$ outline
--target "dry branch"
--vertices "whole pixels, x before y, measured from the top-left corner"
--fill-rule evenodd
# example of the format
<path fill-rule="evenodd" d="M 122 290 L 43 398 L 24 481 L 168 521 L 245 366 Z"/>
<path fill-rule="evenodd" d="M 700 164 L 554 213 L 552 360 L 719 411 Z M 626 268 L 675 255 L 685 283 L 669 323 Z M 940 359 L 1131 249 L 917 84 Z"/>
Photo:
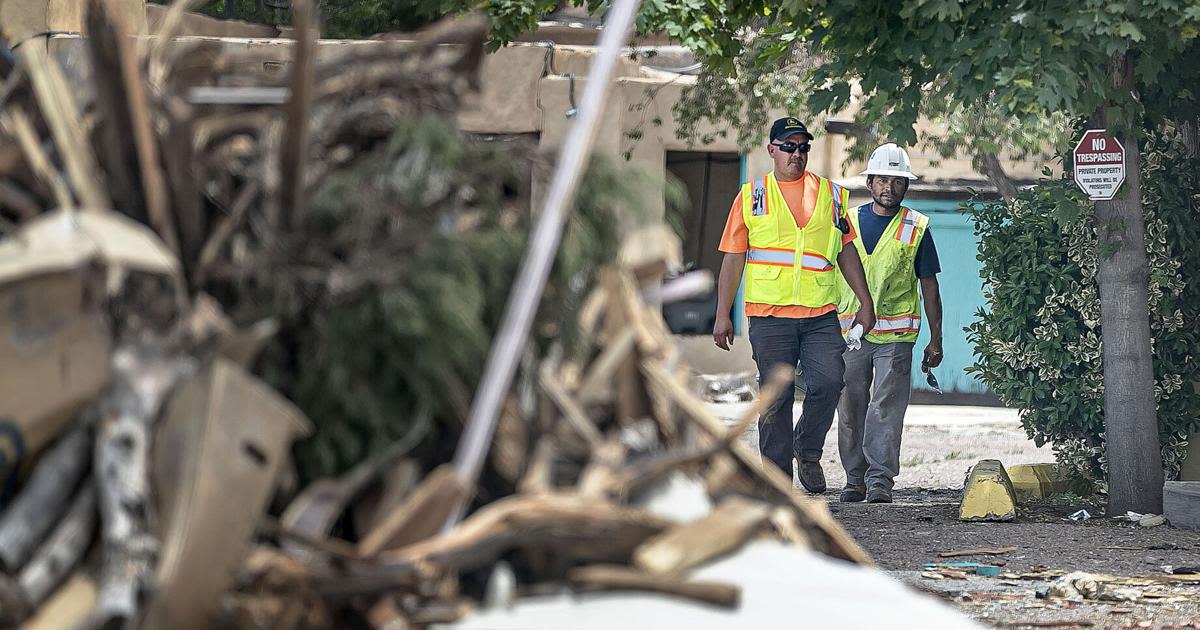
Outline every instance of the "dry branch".
<path fill-rule="evenodd" d="M 546 362 L 540 370 L 540 384 L 542 389 L 560 410 L 563 417 L 571 427 L 593 447 L 599 443 L 601 435 L 578 402 L 568 394 L 553 372 L 551 363 Z"/>
<path fill-rule="evenodd" d="M 294 0 L 293 5 L 293 17 L 295 24 L 296 43 L 293 49 L 292 70 L 290 81 L 290 99 L 286 109 L 286 126 L 279 158 L 279 194 L 269 197 L 272 203 L 268 207 L 268 217 L 286 230 L 295 225 L 304 211 L 305 165 L 309 147 L 310 124 L 315 78 L 315 60 L 317 35 L 315 9 L 311 0 Z"/>
<path fill-rule="evenodd" d="M 408 547 L 379 554 L 379 564 L 354 567 L 350 573 L 317 578 L 317 590 L 329 597 L 338 599 L 414 586 L 421 578 L 450 571 L 468 571 L 492 564 L 503 554 L 519 549 L 531 553 L 550 550 L 560 557 L 583 562 L 626 562 L 638 544 L 671 526 L 670 521 L 633 508 L 612 505 L 576 496 L 545 493 L 531 496 L 511 496 L 487 505 L 446 534 Z"/>
<path fill-rule="evenodd" d="M 151 428 L 168 393 L 179 379 L 195 370 L 195 363 L 189 356 L 171 352 L 163 340 L 137 339 L 115 351 L 113 357 L 113 381 L 109 391 L 99 403 L 101 417 L 95 447 L 95 479 L 98 486 L 102 527 L 101 532 L 105 550 L 97 603 L 91 622 L 94 628 L 108 627 L 114 623 L 127 623 L 140 617 L 145 594 L 153 590 L 154 572 L 161 544 L 152 533 L 150 525 L 154 503 L 150 494 L 149 469 Z"/>
<path fill-rule="evenodd" d="M 632 590 L 665 594 L 693 600 L 722 607 L 736 607 L 740 602 L 740 588 L 735 585 L 713 582 L 689 581 L 650 574 L 620 565 L 592 565 L 573 569 L 568 572 L 567 579 L 580 590 L 593 591 Z"/>
<path fill-rule="evenodd" d="M 41 208 L 36 199 L 20 187 L 8 181 L 0 180 L 0 207 L 6 207 L 14 211 L 18 216 L 18 220 L 22 221 L 31 219 L 41 212 Z"/>
<path fill-rule="evenodd" d="M 414 491 L 406 501 L 390 514 L 383 516 L 379 523 L 359 544 L 359 555 L 365 558 L 373 557 L 383 551 L 400 547 L 421 541 L 436 533 L 444 523 L 449 514 L 449 507 L 459 500 L 465 498 L 467 490 L 451 467 L 443 466 L 430 473 Z"/>
<path fill-rule="evenodd" d="M 67 508 L 70 497 L 87 468 L 90 460 L 91 437 L 88 429 L 80 427 L 70 431 L 41 456 L 30 478 L 0 519 L 0 562 L 5 573 L 15 574 L 25 563 L 46 534 Z"/>
<path fill-rule="evenodd" d="M 634 553 L 634 563 L 641 569 L 657 575 L 675 575 L 706 562 L 740 547 L 761 528 L 770 516 L 771 508 L 767 504 L 731 496 L 706 516 L 696 521 L 678 526 L 643 544 Z"/>
<path fill-rule="evenodd" d="M 865 565 L 873 564 L 869 557 L 832 518 L 827 508 L 799 495 L 780 470 L 771 466 L 763 466 L 758 456 L 742 443 L 735 441 L 729 445 L 729 451 L 742 471 L 756 481 L 762 492 L 774 501 L 783 501 L 790 504 L 797 513 L 806 529 L 817 536 L 813 547 L 830 555 Z M 669 395 L 693 424 L 710 436 L 718 439 L 727 433 L 720 420 L 711 413 L 700 400 L 691 395 L 675 378 L 660 365 L 651 361 L 642 361 L 642 371 L 653 384 Z"/>
<path fill-rule="evenodd" d="M 56 62 L 48 56 L 43 40 L 30 40 L 16 50 L 30 78 L 34 93 L 40 105 L 40 110 L 49 127 L 67 170 L 70 182 L 84 207 L 90 209 L 104 209 L 109 207 L 110 202 L 101 183 L 100 172 L 71 94 L 61 70 Z"/>
<path fill-rule="evenodd" d="M 90 0 L 87 7 L 89 36 L 87 40 L 92 52 L 96 94 L 109 118 L 105 127 L 108 131 L 109 168 L 114 180 L 125 183 L 124 187 L 133 188 L 133 180 L 141 183 L 141 197 L 144 201 L 149 223 L 173 252 L 181 253 L 179 236 L 176 231 L 176 223 L 168 205 L 167 186 L 160 167 L 157 142 L 151 123 L 145 89 L 128 28 L 119 12 L 109 10 L 109 4 L 104 0 Z M 185 245 L 197 238 L 201 227 L 197 222 L 199 217 L 188 217 L 179 225 Z M 126 171 L 127 160 L 123 159 L 132 139 L 132 161 L 138 168 L 138 176 Z M 126 195 L 132 196 L 133 190 L 125 190 Z"/>
<path fill-rule="evenodd" d="M 69 209 L 76 207 L 65 178 L 52 165 L 40 143 L 36 132 L 26 113 L 18 106 L 10 106 L 0 120 L 16 138 L 22 149 L 24 157 L 35 175 L 52 191 L 58 208 Z"/>
<path fill-rule="evenodd" d="M 97 519 L 96 490 L 93 484 L 88 480 L 76 495 L 71 506 L 51 535 L 21 572 L 19 582 L 30 604 L 36 606 L 46 599 L 75 569 L 92 543 Z"/>

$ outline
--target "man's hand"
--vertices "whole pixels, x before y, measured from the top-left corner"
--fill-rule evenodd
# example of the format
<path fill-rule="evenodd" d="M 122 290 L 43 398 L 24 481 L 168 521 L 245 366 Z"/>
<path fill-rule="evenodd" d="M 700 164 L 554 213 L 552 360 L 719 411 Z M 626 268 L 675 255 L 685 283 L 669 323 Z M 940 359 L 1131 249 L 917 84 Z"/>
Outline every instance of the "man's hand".
<path fill-rule="evenodd" d="M 745 252 L 734 254 L 725 252 L 718 278 L 717 285 L 717 304 L 713 334 L 714 343 L 717 347 L 729 351 L 734 339 L 732 320 L 730 316 L 734 299 L 743 274 L 746 258 Z"/>
<path fill-rule="evenodd" d="M 940 340 L 931 340 L 925 349 L 922 361 L 922 367 L 923 371 L 927 371 L 938 366 L 942 362 L 943 356 L 942 345 Z"/>
<path fill-rule="evenodd" d="M 871 332 L 875 325 L 876 319 L 872 308 L 860 307 L 855 316 L 850 328 L 857 324 L 863 325 L 863 336 Z"/>
<path fill-rule="evenodd" d="M 726 351 L 730 350 L 734 340 L 733 325 L 732 321 L 730 317 L 717 317 L 713 331 L 713 339 L 716 346 Z"/>

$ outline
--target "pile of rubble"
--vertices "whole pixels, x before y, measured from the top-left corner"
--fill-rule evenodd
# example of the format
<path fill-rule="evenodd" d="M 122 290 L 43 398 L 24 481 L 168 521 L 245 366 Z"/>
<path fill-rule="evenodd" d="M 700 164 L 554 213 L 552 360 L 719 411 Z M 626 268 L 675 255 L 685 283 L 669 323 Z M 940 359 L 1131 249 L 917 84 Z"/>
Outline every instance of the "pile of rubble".
<path fill-rule="evenodd" d="M 669 261 L 652 257 L 598 273 L 569 325 L 582 341 L 569 353 L 559 346 L 534 354 L 506 405 L 490 452 L 488 473 L 506 482 L 486 494 L 464 484 L 443 458 L 411 456 L 420 432 L 381 447 L 347 472 L 286 490 L 289 449 L 313 424 L 295 405 L 252 373 L 256 357 L 278 328 L 270 318 L 240 327 L 225 314 L 227 303 L 200 290 L 248 265 L 235 235 L 247 232 L 279 249 L 295 245 L 285 237 L 304 218 L 309 192 L 338 165 L 387 141 L 398 121 L 421 112 L 453 110 L 483 55 L 483 26 L 455 23 L 405 42 L 377 42 L 317 56 L 311 5 L 296 1 L 296 41 L 286 71 L 202 41 L 173 45 L 184 5 L 172 7 L 153 38 L 134 40 L 102 0 L 88 4 L 87 60 L 95 89 L 73 89 L 39 39 L 18 47 L 19 64 L 0 87 L 0 202 L 16 217 L 0 247 L 0 461 L 7 494 L 0 515 L 0 615 L 5 625 L 38 628 L 92 627 L 375 628 L 418 627 L 462 618 L 498 589 L 520 596 L 564 589 L 650 591 L 731 608 L 740 602 L 736 585 L 689 580 L 690 571 L 755 539 L 771 539 L 865 565 L 870 561 L 832 520 L 824 505 L 804 498 L 736 438 L 795 376 L 775 374 L 737 426 L 725 427 L 688 389 L 688 376 L 652 296 Z M 677 485 L 691 490 L 685 508 L 660 497 Z M 476 497 L 464 521 L 452 519 L 455 505 Z M 460 426 L 436 433 L 451 442 Z"/>

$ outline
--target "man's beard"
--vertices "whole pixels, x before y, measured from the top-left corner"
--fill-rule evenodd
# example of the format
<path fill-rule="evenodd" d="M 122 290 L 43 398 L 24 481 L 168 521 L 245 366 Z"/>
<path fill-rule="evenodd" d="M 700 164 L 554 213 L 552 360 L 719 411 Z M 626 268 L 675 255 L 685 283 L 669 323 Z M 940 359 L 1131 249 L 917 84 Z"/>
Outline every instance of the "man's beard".
<path fill-rule="evenodd" d="M 903 196 L 898 196 L 900 197 L 893 196 L 891 204 L 883 202 L 881 196 L 873 196 L 874 203 L 887 210 L 894 210 L 899 208 L 903 200 Z"/>

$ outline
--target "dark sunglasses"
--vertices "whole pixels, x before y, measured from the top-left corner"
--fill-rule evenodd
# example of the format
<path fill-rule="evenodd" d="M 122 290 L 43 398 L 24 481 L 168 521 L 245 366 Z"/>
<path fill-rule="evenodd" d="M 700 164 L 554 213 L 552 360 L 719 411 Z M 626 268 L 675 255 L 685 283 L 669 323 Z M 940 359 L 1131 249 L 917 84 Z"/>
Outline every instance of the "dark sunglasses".
<path fill-rule="evenodd" d="M 808 153 L 811 149 L 811 143 L 805 143 L 801 144 L 793 142 L 784 142 L 786 143 L 778 144 L 772 143 L 775 147 L 784 152 L 790 154 L 798 151 L 801 153 Z"/>
<path fill-rule="evenodd" d="M 926 383 L 937 394 L 942 395 L 943 392 L 932 370 L 922 365 L 922 369 L 927 375 Z"/>

